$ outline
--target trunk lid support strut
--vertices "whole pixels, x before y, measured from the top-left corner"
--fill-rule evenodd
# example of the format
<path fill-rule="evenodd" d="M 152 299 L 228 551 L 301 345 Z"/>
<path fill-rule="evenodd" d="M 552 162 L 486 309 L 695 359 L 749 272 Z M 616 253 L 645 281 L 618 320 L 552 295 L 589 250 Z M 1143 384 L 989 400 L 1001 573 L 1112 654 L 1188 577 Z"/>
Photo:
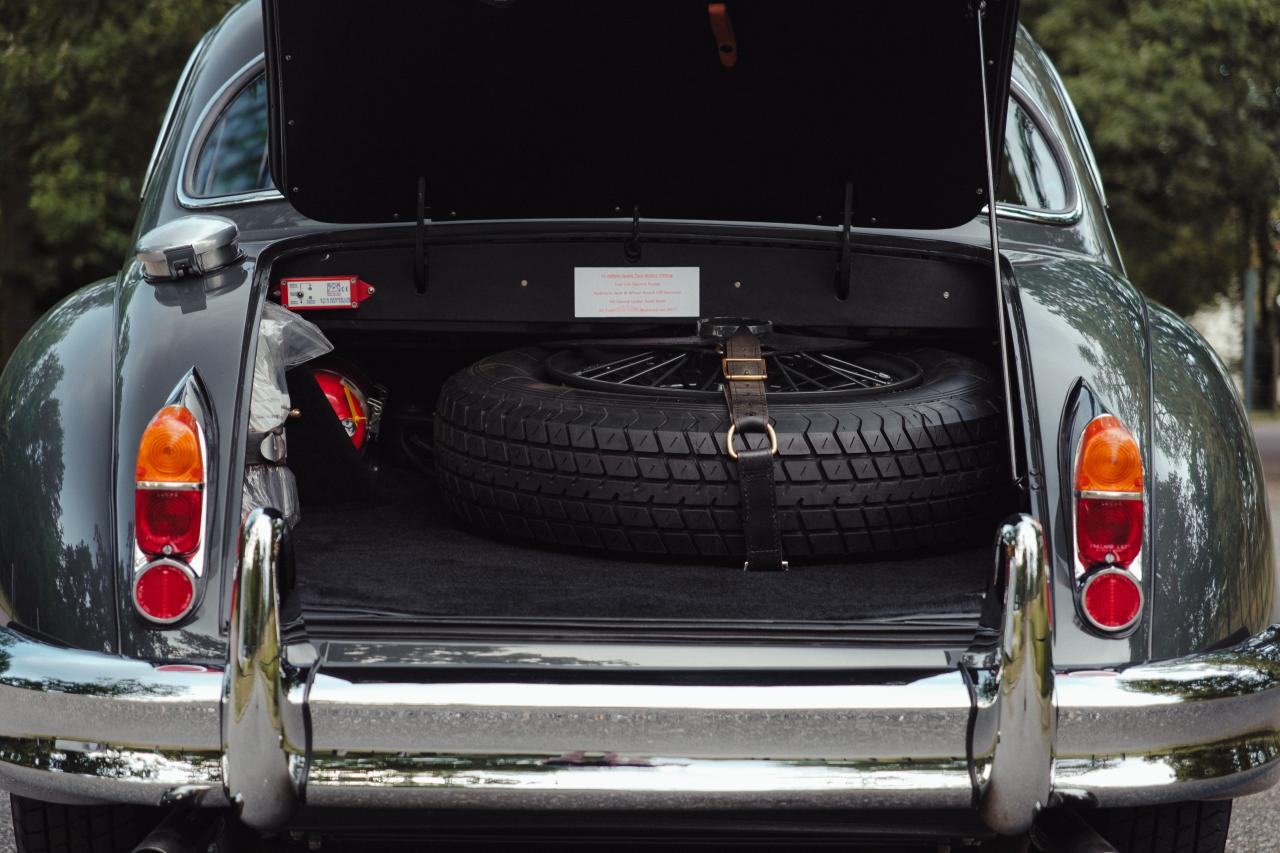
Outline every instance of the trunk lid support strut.
<path fill-rule="evenodd" d="M 1019 482 L 1018 459 L 1015 444 L 1016 428 L 1013 406 L 1012 385 L 1009 365 L 1007 308 L 1002 274 L 996 193 L 994 153 L 990 129 L 992 120 L 988 97 L 987 61 L 983 25 L 988 9 L 987 0 L 980 0 L 975 15 L 981 89 L 987 206 L 996 300 L 998 342 L 1005 403 L 1010 475 L 1015 484 Z"/>

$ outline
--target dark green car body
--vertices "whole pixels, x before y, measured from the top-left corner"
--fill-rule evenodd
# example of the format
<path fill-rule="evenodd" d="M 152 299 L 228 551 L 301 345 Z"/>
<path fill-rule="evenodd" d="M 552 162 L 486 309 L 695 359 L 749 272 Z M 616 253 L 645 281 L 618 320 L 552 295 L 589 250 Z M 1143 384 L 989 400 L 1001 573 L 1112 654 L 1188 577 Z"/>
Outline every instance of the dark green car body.
<path fill-rule="evenodd" d="M 58 684 L 59 674 L 12 667 L 8 653 L 19 639 L 153 664 L 180 662 L 221 670 L 227 663 L 235 562 L 241 535 L 240 477 L 258 322 L 267 288 L 257 265 L 296 244 L 405 235 L 412 224 L 345 229 L 307 219 L 272 188 L 229 197 L 195 198 L 188 191 L 190 147 L 214 108 L 262 71 L 262 13 L 256 2 L 237 7 L 197 48 L 174 98 L 144 191 L 137 234 L 191 212 L 213 212 L 236 221 L 246 260 L 198 286 L 147 283 L 132 260 L 116 277 L 88 285 L 53 308 L 26 336 L 0 380 L 0 685 Z M 999 223 L 1027 499 L 1048 541 L 1052 664 L 1061 673 L 1119 668 L 1215 652 L 1262 635 L 1276 619 L 1275 569 L 1265 486 L 1249 423 L 1230 376 L 1208 344 L 1180 317 L 1146 300 L 1127 277 L 1107 221 L 1103 189 L 1075 111 L 1046 57 L 1025 32 L 1019 32 L 1013 64 L 1013 95 L 1051 143 L 1065 180 L 1066 203 L 1059 211 L 998 204 Z M 156 630 L 140 621 L 128 596 L 133 572 L 133 454 L 146 423 L 190 371 L 197 373 L 210 400 L 210 519 L 204 599 L 193 616 L 172 630 Z M 1117 415 L 1138 437 L 1147 476 L 1143 585 L 1146 610 L 1136 630 L 1111 638 L 1088 629 L 1078 611 L 1072 528 L 1073 452 L 1081 412 L 1093 406 Z M 893 245 L 974 258 L 990 257 L 986 216 L 955 228 L 921 231 L 857 228 L 852 236 L 855 247 Z M 476 234 L 627 233 L 629 218 L 602 221 L 448 223 L 460 240 Z M 733 224 L 725 228 L 764 239 L 832 240 L 834 227 Z M 668 643 L 652 653 L 675 668 L 693 651 Z M 0 738 L 0 763 L 23 764 L 15 740 Z M 1270 729 L 1262 735 L 1268 769 L 1279 742 Z M 585 642 L 572 651 L 582 661 L 604 653 Z M 716 223 L 688 223 L 690 235 L 715 232 Z"/>

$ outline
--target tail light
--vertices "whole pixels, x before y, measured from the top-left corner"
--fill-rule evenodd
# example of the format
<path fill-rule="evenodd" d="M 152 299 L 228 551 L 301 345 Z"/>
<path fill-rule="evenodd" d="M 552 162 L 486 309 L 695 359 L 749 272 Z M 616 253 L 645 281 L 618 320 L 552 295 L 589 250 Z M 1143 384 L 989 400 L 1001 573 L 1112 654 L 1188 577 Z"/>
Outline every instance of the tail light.
<path fill-rule="evenodd" d="M 1140 448 L 1130 431 L 1113 415 L 1103 414 L 1089 422 L 1082 437 L 1076 465 L 1075 538 L 1079 572 L 1083 580 L 1079 591 L 1081 608 L 1093 626 L 1108 632 L 1120 631 L 1132 626 L 1140 618 L 1142 603 L 1140 578 L 1136 571 L 1142 547 L 1144 527 L 1144 474 Z"/>
<path fill-rule="evenodd" d="M 1135 624 L 1140 618 L 1143 600 L 1140 583 L 1128 570 L 1105 568 L 1088 575 L 1082 587 L 1081 596 L 1084 613 L 1093 625 L 1105 631 L 1121 631 Z"/>
<path fill-rule="evenodd" d="M 197 421 L 191 411 L 182 406 L 172 405 L 159 410 L 144 431 L 137 456 L 135 498 L 135 532 L 139 568 L 135 571 L 133 593 L 137 610 L 153 622 L 165 623 L 177 621 L 191 611 L 195 598 L 195 574 L 189 564 L 201 546 L 203 533 L 205 472 L 203 438 Z"/>
<path fill-rule="evenodd" d="M 133 592 L 136 608 L 150 620 L 159 623 L 171 623 L 180 620 L 190 612 L 195 600 L 195 578 L 190 568 L 181 562 L 169 559 L 162 559 L 149 564 L 135 575 Z"/>
<path fill-rule="evenodd" d="M 180 406 L 170 406 L 161 410 L 152 420 L 144 432 L 139 449 L 136 472 L 135 529 L 139 549 L 145 554 L 155 556 L 189 555 L 199 547 L 203 509 L 204 467 L 199 429 L 191 412 Z"/>

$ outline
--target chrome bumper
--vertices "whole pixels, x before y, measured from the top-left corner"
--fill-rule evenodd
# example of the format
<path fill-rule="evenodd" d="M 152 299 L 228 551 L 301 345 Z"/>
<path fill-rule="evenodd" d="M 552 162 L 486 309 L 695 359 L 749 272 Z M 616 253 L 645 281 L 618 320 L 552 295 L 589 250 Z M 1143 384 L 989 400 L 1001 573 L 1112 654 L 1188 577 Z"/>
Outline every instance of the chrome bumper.
<path fill-rule="evenodd" d="M 1047 562 L 1040 527 L 1027 517 L 1001 528 L 997 560 L 1007 575 L 1005 623 L 999 653 L 953 668 L 894 672 L 867 669 L 856 650 L 845 650 L 850 665 L 811 669 L 802 683 L 744 661 L 734 673 L 689 668 L 707 677 L 668 678 L 643 666 L 644 647 L 618 647 L 617 663 L 577 677 L 564 664 L 582 649 L 565 644 L 561 661 L 524 657 L 525 667 L 482 678 L 484 660 L 509 663 L 520 655 L 490 647 L 476 652 L 418 646 L 389 676 L 331 650 L 317 658 L 280 642 L 274 564 L 284 525 L 270 511 L 258 511 L 246 522 L 226 673 L 175 672 L 140 661 L 52 647 L 0 628 L 0 788 L 48 800 L 156 804 L 190 796 L 205 806 L 236 805 L 248 824 L 281 826 L 299 806 L 451 808 L 867 808 L 974 809 L 993 831 L 1025 831 L 1038 807 L 1071 798 L 1108 806 L 1239 796 L 1273 784 L 1280 761 L 1280 625 L 1229 649 L 1117 671 L 1054 673 L 1051 657 Z"/>

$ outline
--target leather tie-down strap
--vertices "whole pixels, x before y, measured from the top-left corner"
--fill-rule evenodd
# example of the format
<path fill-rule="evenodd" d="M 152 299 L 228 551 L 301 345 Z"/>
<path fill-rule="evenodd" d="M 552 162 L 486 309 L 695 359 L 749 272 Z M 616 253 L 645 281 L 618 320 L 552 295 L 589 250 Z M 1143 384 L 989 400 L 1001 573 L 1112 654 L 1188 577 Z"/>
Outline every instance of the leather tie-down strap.
<path fill-rule="evenodd" d="M 722 367 L 725 393 L 731 424 L 726 437 L 726 450 L 737 466 L 743 531 L 747 556 L 744 569 L 752 571 L 786 570 L 789 566 L 783 558 L 777 507 L 773 459 L 777 452 L 777 438 L 768 416 L 765 381 L 767 373 L 759 339 L 749 331 L 741 330 L 724 341 Z M 762 447 L 751 448 L 747 438 L 751 433 L 768 435 L 768 442 Z M 743 449 L 735 448 L 735 438 L 740 438 Z"/>

